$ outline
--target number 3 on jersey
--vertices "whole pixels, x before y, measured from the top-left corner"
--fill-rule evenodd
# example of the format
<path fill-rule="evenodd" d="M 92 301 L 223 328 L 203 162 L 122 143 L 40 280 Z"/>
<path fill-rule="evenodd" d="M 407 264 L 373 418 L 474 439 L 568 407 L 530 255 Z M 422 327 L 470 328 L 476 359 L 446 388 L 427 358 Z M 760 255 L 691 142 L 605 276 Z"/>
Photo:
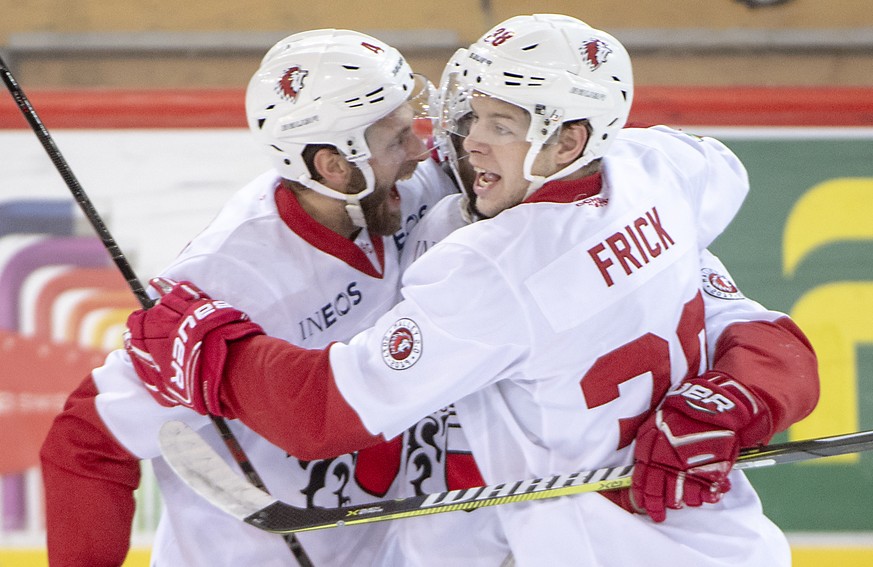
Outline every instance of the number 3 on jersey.
<path fill-rule="evenodd" d="M 582 378 L 580 384 L 587 407 L 592 410 L 620 398 L 620 384 L 649 373 L 652 380 L 652 395 L 648 409 L 641 414 L 619 419 L 619 449 L 626 447 L 632 442 L 640 425 L 657 407 L 664 395 L 671 388 L 671 371 L 672 365 L 668 340 L 652 333 L 647 333 L 600 357 Z M 676 331 L 676 335 L 687 363 L 687 371 L 683 379 L 696 377 L 700 369 L 702 352 L 701 345 L 704 334 L 704 309 L 702 297 L 699 293 L 685 305 Z"/>

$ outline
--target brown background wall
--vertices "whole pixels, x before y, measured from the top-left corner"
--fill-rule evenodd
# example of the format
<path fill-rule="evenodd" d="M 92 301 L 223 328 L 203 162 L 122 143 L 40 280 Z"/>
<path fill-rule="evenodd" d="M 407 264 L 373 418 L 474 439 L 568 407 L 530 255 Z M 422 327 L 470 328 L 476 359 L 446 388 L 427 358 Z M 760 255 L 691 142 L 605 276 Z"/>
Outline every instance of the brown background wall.
<path fill-rule="evenodd" d="M 416 69 L 435 80 L 451 51 L 474 40 L 491 25 L 515 14 L 531 12 L 533 3 L 528 0 L 381 0 L 377 2 L 268 0 L 205 0 L 190 2 L 163 0 L 0 0 L 0 48 L 20 80 L 33 87 L 220 87 L 244 85 L 262 55 L 273 41 L 293 32 L 318 27 L 346 27 L 372 33 L 400 47 Z M 615 34 L 632 52 L 638 85 L 873 85 L 873 2 L 869 0 L 791 0 L 784 5 L 752 9 L 737 0 L 668 0 L 656 3 L 631 0 L 545 0 L 536 2 L 536 11 L 567 13 Z"/>

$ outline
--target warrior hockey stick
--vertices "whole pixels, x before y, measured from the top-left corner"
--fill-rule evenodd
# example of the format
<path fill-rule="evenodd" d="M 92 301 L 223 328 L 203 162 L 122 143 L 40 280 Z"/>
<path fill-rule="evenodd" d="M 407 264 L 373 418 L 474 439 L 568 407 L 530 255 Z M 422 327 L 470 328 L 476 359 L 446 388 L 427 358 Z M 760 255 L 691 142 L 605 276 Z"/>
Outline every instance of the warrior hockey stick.
<path fill-rule="evenodd" d="M 348 507 L 304 509 L 284 503 L 243 481 L 199 435 L 182 422 L 165 423 L 160 434 L 160 443 L 163 456 L 177 474 L 194 490 L 214 505 L 242 521 L 266 531 L 278 533 L 298 532 L 404 518 L 511 503 L 630 487 L 633 466 L 607 467 L 591 471 L 559 475 L 540 479 L 533 479 L 382 501 Z M 873 430 L 856 433 L 766 446 L 742 451 L 734 469 L 750 469 L 862 451 L 873 450 Z"/>
<path fill-rule="evenodd" d="M 154 304 L 95 208 L 25 94 L 2 57 L 0 57 L 0 74 L 11 95 L 69 189 L 77 203 L 96 232 L 142 307 L 147 310 Z M 212 421 L 238 465 L 251 484 L 266 492 L 266 487 L 223 418 L 211 416 Z M 312 567 L 312 563 L 293 533 L 284 538 L 301 567 Z"/>

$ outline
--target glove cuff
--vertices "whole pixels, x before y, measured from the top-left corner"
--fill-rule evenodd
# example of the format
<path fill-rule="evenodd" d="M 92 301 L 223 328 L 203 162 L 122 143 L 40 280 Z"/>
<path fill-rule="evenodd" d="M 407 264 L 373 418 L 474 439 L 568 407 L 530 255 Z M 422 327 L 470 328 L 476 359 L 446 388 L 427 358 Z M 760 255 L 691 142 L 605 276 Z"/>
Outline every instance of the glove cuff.
<path fill-rule="evenodd" d="M 212 415 L 230 418 L 235 417 L 224 414 L 220 400 L 220 394 L 223 372 L 226 361 L 229 343 L 252 336 L 265 334 L 262 328 L 257 324 L 249 320 L 245 320 L 217 328 L 209 332 L 203 340 L 203 348 L 211 354 L 203 360 L 204 368 L 200 369 L 199 375 L 202 379 L 202 392 L 203 408 L 208 413 Z"/>

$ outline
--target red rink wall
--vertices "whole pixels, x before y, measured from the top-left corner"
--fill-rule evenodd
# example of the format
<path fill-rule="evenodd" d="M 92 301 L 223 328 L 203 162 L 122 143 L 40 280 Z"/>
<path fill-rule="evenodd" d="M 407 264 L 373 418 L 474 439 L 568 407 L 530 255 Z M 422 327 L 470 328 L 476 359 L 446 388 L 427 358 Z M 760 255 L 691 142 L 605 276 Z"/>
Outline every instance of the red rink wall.
<path fill-rule="evenodd" d="M 674 126 L 693 125 L 720 126 L 777 126 L 838 127 L 873 126 L 873 87 L 675 87 L 641 86 L 636 88 L 630 120 L 645 123 L 662 123 Z M 165 90 L 100 89 L 96 90 L 42 90 L 25 93 L 47 128 L 144 128 L 245 127 L 243 89 Z M 28 128 L 12 98 L 0 96 L 0 129 Z"/>

